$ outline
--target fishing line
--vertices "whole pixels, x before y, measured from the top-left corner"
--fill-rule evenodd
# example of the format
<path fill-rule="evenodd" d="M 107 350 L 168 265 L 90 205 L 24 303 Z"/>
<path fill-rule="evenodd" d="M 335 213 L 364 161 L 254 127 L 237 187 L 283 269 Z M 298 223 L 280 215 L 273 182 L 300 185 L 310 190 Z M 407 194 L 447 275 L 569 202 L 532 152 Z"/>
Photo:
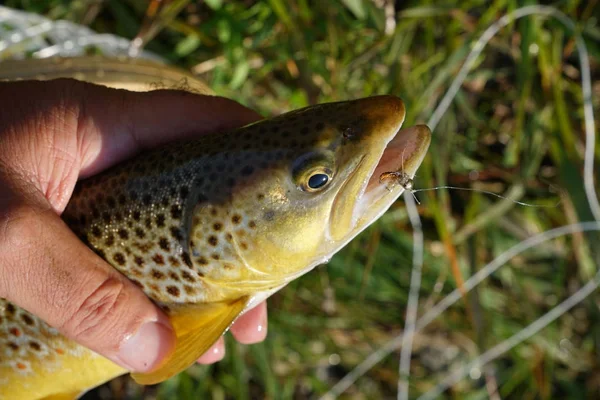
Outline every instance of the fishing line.
<path fill-rule="evenodd" d="M 561 204 L 560 198 L 556 204 L 552 205 L 540 205 L 527 203 L 515 200 L 505 196 L 493 192 L 480 189 L 449 186 L 438 186 L 436 187 L 419 189 L 415 189 L 411 190 L 412 194 L 419 192 L 433 191 L 443 189 L 448 189 L 464 191 L 470 191 L 477 192 L 494 196 L 498 198 L 507 200 L 519 205 L 536 208 L 554 208 Z"/>

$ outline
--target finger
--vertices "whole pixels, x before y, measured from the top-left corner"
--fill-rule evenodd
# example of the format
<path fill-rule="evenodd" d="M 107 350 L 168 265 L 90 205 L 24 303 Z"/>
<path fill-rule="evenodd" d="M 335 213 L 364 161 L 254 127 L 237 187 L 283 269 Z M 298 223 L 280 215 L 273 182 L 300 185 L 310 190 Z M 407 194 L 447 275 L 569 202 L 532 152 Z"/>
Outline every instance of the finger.
<path fill-rule="evenodd" d="M 81 243 L 49 206 L 8 204 L 4 197 L 4 204 L 0 204 L 0 252 L 2 259 L 0 266 L 0 297 L 5 298 L 38 316 L 70 338 L 132 371 L 146 372 L 152 370 L 174 349 L 174 335 L 168 320 L 147 298 L 140 290 Z"/>
<path fill-rule="evenodd" d="M 204 354 L 197 360 L 198 363 L 203 364 L 211 364 L 222 360 L 225 354 L 225 343 L 222 335 L 215 344 Z"/>
<path fill-rule="evenodd" d="M 231 331 L 236 340 L 244 344 L 252 344 L 260 342 L 266 338 L 267 332 L 267 309 L 266 302 L 261 302 L 261 303 L 241 316 L 231 327 Z"/>

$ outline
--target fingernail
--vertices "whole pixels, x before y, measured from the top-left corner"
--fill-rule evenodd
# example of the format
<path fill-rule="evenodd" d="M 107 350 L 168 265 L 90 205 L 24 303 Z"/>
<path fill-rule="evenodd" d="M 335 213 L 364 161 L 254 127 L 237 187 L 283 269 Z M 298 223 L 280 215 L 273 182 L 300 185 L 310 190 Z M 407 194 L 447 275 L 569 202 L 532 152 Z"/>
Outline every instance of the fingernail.
<path fill-rule="evenodd" d="M 210 349 L 197 360 L 198 363 L 203 364 L 211 364 L 219 361 L 223 359 L 225 354 L 225 344 L 222 336 Z"/>
<path fill-rule="evenodd" d="M 123 365 L 131 371 L 140 372 L 147 372 L 152 370 L 159 365 L 164 358 L 173 350 L 175 339 L 172 329 L 159 322 L 145 322 L 137 332 L 122 343 L 117 356 L 119 363 Z"/>

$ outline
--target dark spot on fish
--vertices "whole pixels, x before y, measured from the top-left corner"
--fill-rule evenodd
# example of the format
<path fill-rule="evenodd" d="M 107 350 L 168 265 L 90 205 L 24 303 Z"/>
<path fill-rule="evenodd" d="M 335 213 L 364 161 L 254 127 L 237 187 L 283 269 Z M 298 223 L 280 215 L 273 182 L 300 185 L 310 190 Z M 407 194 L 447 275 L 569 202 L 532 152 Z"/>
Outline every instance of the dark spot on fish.
<path fill-rule="evenodd" d="M 244 250 L 247 250 L 248 248 L 248 246 L 246 242 L 241 242 L 240 244 L 240 248 Z"/>
<path fill-rule="evenodd" d="M 159 247 L 165 251 L 167 251 L 167 253 L 170 249 L 169 243 L 167 239 L 168 238 L 162 237 L 159 240 Z"/>
<path fill-rule="evenodd" d="M 158 227 L 164 227 L 165 225 L 165 218 L 164 214 L 157 214 L 156 219 L 157 228 Z"/>
<path fill-rule="evenodd" d="M 181 218 L 182 213 L 181 206 L 178 204 L 176 204 L 172 206 L 170 210 L 172 218 L 174 219 L 178 219 Z"/>
<path fill-rule="evenodd" d="M 215 222 L 213 225 L 213 229 L 216 231 L 221 231 L 223 227 L 222 223 L 218 222 Z"/>
<path fill-rule="evenodd" d="M 141 214 L 139 210 L 135 210 L 134 212 L 133 210 L 132 217 L 135 221 L 139 221 L 141 217 Z"/>
<path fill-rule="evenodd" d="M 155 269 L 153 269 L 152 272 L 152 277 L 156 279 L 160 280 L 164 279 L 165 275 L 162 272 Z"/>
<path fill-rule="evenodd" d="M 145 220 L 145 224 L 146 228 L 151 229 L 152 227 L 152 222 L 150 217 L 147 217 Z"/>
<path fill-rule="evenodd" d="M 96 238 L 100 238 L 102 235 L 102 233 L 100 229 L 96 226 L 95 225 L 92 229 L 92 235 L 96 237 Z"/>
<path fill-rule="evenodd" d="M 196 292 L 196 290 L 192 287 L 188 285 L 186 285 L 185 284 L 184 289 L 187 295 L 194 295 Z"/>
<path fill-rule="evenodd" d="M 208 238 L 208 243 L 213 246 L 217 246 L 218 244 L 218 238 L 216 236 L 212 235 Z"/>
<path fill-rule="evenodd" d="M 183 200 L 184 199 L 188 196 L 189 193 L 189 190 L 187 186 L 184 186 L 180 188 L 180 196 Z M 200 180 L 201 178 L 197 179 Z"/>
<path fill-rule="evenodd" d="M 25 324 L 29 326 L 33 326 L 34 324 L 34 320 L 30 316 L 26 314 L 22 314 L 21 318 Z"/>
<path fill-rule="evenodd" d="M 179 297 L 180 293 L 180 289 L 174 286 L 168 286 L 167 288 L 167 292 L 171 295 L 175 297 Z"/>
<path fill-rule="evenodd" d="M 197 259 L 197 262 L 201 265 L 208 265 L 209 262 L 208 261 L 205 257 L 202 256 Z"/>
<path fill-rule="evenodd" d="M 268 221 L 272 221 L 274 219 L 275 213 L 273 210 L 268 210 L 264 212 L 263 216 L 264 220 Z"/>
<path fill-rule="evenodd" d="M 160 254 L 155 254 L 152 258 L 152 259 L 156 264 L 160 265 L 164 265 L 164 259 L 162 255 Z"/>
<path fill-rule="evenodd" d="M 179 267 L 180 265 L 180 261 L 176 258 L 173 256 L 169 256 L 168 260 L 171 265 L 175 267 Z"/>
<path fill-rule="evenodd" d="M 127 240 L 129 238 L 129 234 L 127 230 L 125 229 L 119 229 L 118 234 L 121 239 Z"/>
<path fill-rule="evenodd" d="M 39 343 L 32 341 L 29 342 L 29 347 L 36 352 L 41 350 L 41 345 Z"/>
<path fill-rule="evenodd" d="M 113 257 L 113 259 L 118 265 L 123 266 L 125 265 L 125 256 L 121 253 L 115 253 Z"/>
<path fill-rule="evenodd" d="M 138 227 L 138 228 L 135 229 L 135 233 L 138 238 L 143 239 L 145 237 L 145 233 L 144 230 Z"/>
<path fill-rule="evenodd" d="M 187 271 L 183 270 L 185 271 L 182 271 L 181 275 L 183 279 L 189 282 L 195 282 L 195 278 Z"/>
<path fill-rule="evenodd" d="M 236 214 L 232 216 L 232 222 L 237 225 L 238 224 L 241 222 L 242 218 L 239 214 Z"/>
<path fill-rule="evenodd" d="M 120 205 L 124 205 L 125 204 L 127 200 L 125 195 L 124 194 L 120 194 L 118 197 L 118 201 Z"/>
<path fill-rule="evenodd" d="M 109 234 L 106 239 L 105 241 L 105 245 L 108 246 L 113 246 L 115 241 L 114 235 L 113 234 Z"/>
<path fill-rule="evenodd" d="M 134 261 L 139 267 L 140 265 L 140 267 L 144 265 L 144 261 L 142 257 L 138 256 L 136 256 L 134 257 Z"/>
<path fill-rule="evenodd" d="M 169 276 L 170 276 L 171 279 L 177 282 L 181 281 L 180 280 L 180 277 L 174 272 L 170 272 Z"/>
<path fill-rule="evenodd" d="M 7 314 L 10 318 L 10 316 L 14 316 L 16 309 L 13 304 L 9 303 L 5 306 L 6 315 Z"/>
<path fill-rule="evenodd" d="M 150 206 L 152 201 L 151 195 L 147 194 L 145 195 L 144 195 L 142 199 L 142 203 L 147 206 Z"/>
<path fill-rule="evenodd" d="M 110 213 L 105 211 L 105 212 L 102 213 L 102 218 L 104 222 L 104 223 L 109 224 L 111 221 L 111 217 Z"/>
<path fill-rule="evenodd" d="M 17 351 L 19 348 L 19 347 L 16 343 L 12 342 L 8 342 L 7 344 L 13 351 Z"/>
<path fill-rule="evenodd" d="M 173 225 L 170 229 L 170 230 L 172 237 L 179 241 L 183 240 L 183 236 L 181 231 L 178 227 L 174 226 Z"/>

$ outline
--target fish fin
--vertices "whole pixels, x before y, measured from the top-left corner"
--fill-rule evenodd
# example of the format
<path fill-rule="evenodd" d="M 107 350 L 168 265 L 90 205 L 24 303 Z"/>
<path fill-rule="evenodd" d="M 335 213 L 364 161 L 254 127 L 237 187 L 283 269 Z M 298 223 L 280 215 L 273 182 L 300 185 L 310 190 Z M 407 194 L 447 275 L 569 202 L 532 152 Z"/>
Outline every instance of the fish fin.
<path fill-rule="evenodd" d="M 148 373 L 131 373 L 132 378 L 138 383 L 145 385 L 157 384 L 177 374 L 190 366 L 208 350 L 229 327 L 236 318 L 243 311 L 249 297 L 245 296 L 230 302 L 224 302 L 204 304 L 192 307 L 187 307 L 177 310 L 173 310 L 169 315 L 176 334 L 176 343 L 174 352 L 160 367 Z"/>
<path fill-rule="evenodd" d="M 75 391 L 77 392 L 66 393 L 54 394 L 43 398 L 43 400 L 75 400 L 79 398 L 84 392 L 80 391 Z"/>

